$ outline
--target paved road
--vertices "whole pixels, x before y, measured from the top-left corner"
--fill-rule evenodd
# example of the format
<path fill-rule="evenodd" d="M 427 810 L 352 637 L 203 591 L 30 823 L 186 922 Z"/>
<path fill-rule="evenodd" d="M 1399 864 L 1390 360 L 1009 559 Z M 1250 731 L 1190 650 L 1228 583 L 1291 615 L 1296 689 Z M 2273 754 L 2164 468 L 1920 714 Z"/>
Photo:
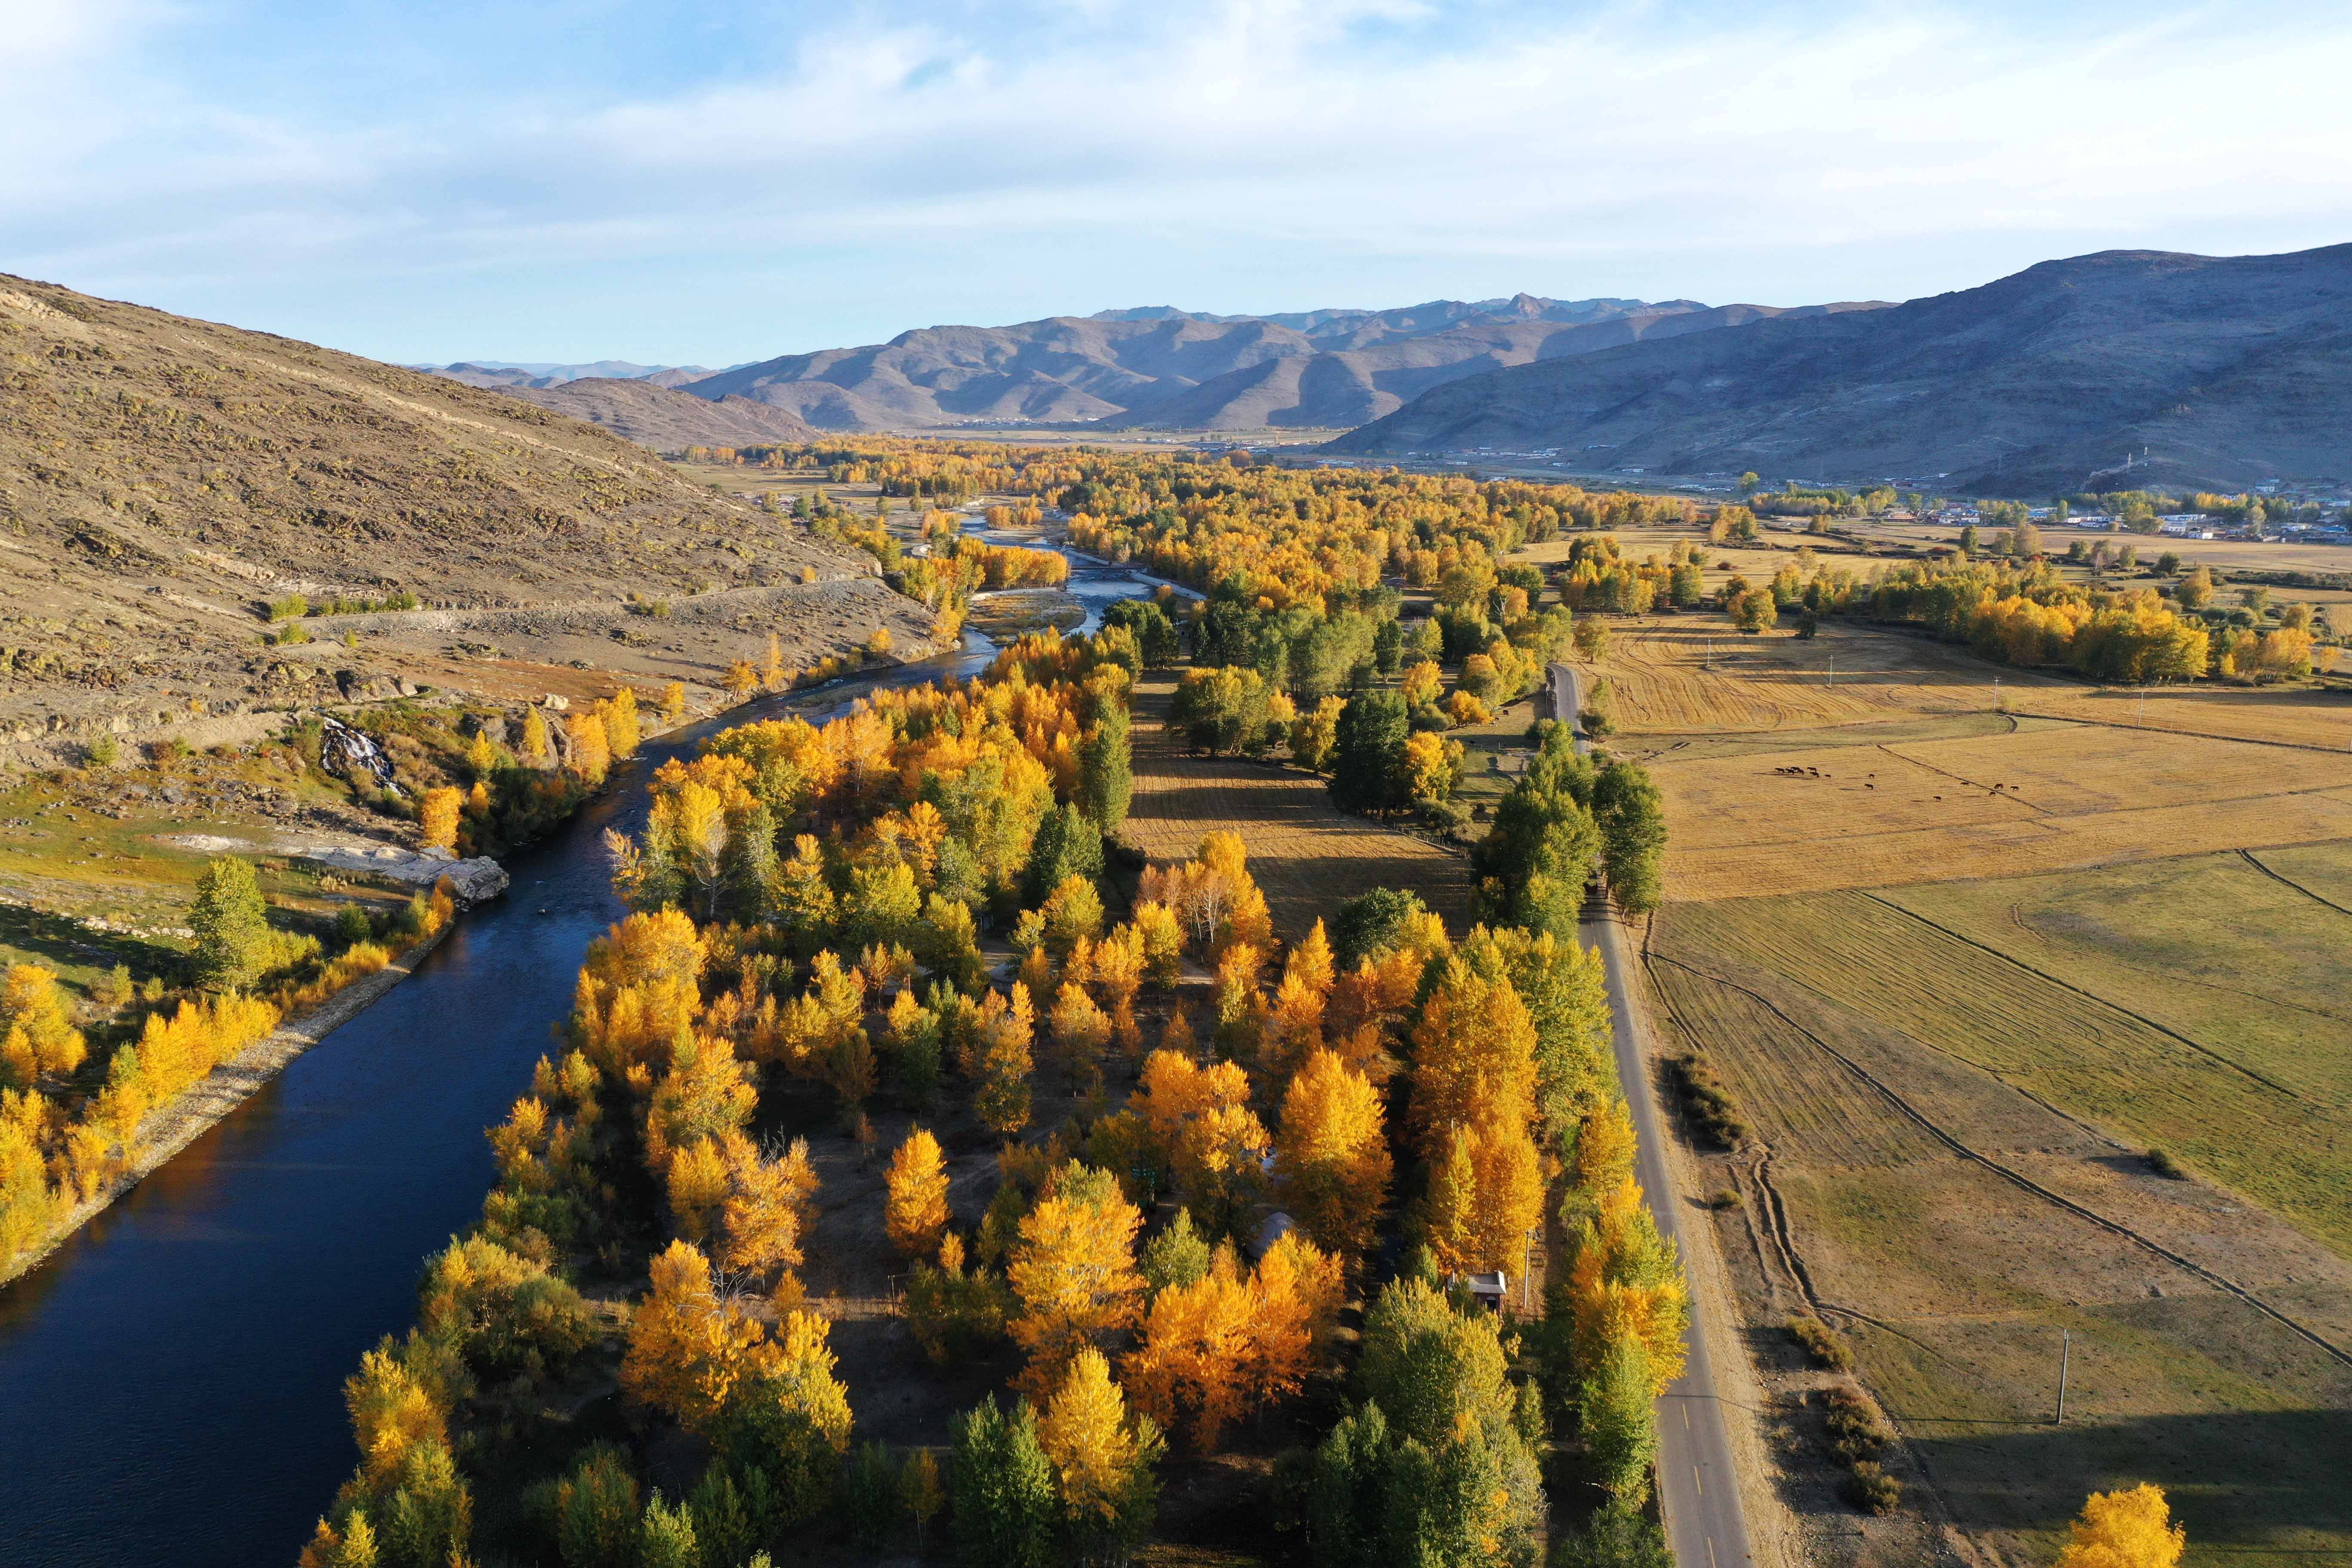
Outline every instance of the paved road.
<path fill-rule="evenodd" d="M 1752 1557 L 1720 1399 L 1704 1332 L 1688 1335 L 1686 1369 L 1661 1397 L 1658 1467 L 1662 1508 L 1667 1537 L 1681 1568 L 1746 1568 Z M 1684 1201 L 1670 1181 L 1665 1163 L 1665 1132 L 1647 1061 L 1646 1019 L 1631 1003 L 1632 974 L 1621 927 L 1603 900 L 1589 903 L 1580 937 L 1601 953 L 1613 1017 L 1618 1069 L 1638 1138 L 1638 1175 L 1662 1234 L 1680 1245 L 1677 1218 Z M 1574 669 L 1557 663 L 1551 667 L 1554 711 L 1571 721 L 1579 710 Z M 1694 1300 L 1694 1318 L 1706 1309 Z M 1580 731 L 1578 749 L 1590 749 Z"/>

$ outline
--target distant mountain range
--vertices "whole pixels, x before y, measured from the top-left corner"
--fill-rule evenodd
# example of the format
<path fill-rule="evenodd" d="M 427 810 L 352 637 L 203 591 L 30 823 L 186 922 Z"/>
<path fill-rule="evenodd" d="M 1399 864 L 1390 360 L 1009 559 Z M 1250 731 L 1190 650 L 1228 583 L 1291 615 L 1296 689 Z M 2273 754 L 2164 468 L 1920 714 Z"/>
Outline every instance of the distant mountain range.
<path fill-rule="evenodd" d="M 609 361 L 571 365 L 482 360 L 419 368 L 471 384 L 516 394 L 657 447 L 803 438 L 778 430 L 936 430 L 976 424 L 1093 425 L 1106 430 L 1160 428 L 1349 428 L 1393 411 L 1436 384 L 1517 364 L 1777 316 L 1877 308 L 1875 303 L 1780 309 L 1622 299 L 1557 300 L 1524 294 L 1474 301 L 1437 300 L 1395 310 L 1328 309 L 1241 317 L 1146 306 L 995 327 L 939 326 L 905 332 L 886 343 L 785 356 L 718 371 Z M 734 410 L 731 416 L 699 419 L 689 406 L 619 390 L 623 386 L 677 389 Z M 742 405 L 763 405 L 777 424 L 762 425 Z"/>
<path fill-rule="evenodd" d="M 1658 474 L 1913 479 L 1958 494 L 2039 495 L 2129 486 L 2237 489 L 2268 479 L 2352 478 L 2352 245 L 2284 255 L 2221 258 L 2149 251 L 2114 251 L 2041 264 L 1987 285 L 1885 309 L 1752 321 L 1735 330 L 1664 337 L 1453 379 L 1328 445 L 1334 454 L 1370 456 L 1555 450 L 1565 466 Z"/>
<path fill-rule="evenodd" d="M 788 409 L 815 426 L 828 430 L 933 429 L 978 423 L 1092 424 L 1105 430 L 1285 427 L 1347 428 L 1381 416 L 1439 384 L 1499 368 L 1668 334 L 1699 331 L 1781 313 L 1767 307 L 1613 300 L 1557 300 L 1523 294 L 1504 300 L 1438 301 L 1391 310 L 1328 310 L 1268 316 L 1223 317 L 1154 306 L 991 328 L 944 326 L 905 332 L 887 343 L 781 357 L 718 374 L 688 384 L 701 397 L 735 395 Z M 1807 307 L 1809 312 L 1872 307 Z"/>
<path fill-rule="evenodd" d="M 517 387 L 544 389 L 583 379 L 642 380 L 664 386 L 676 386 L 716 374 L 709 367 L 643 365 L 623 361 L 603 361 L 581 364 L 492 361 L 467 361 L 444 365 L 414 364 L 406 367 L 478 387 L 496 389 Z"/>

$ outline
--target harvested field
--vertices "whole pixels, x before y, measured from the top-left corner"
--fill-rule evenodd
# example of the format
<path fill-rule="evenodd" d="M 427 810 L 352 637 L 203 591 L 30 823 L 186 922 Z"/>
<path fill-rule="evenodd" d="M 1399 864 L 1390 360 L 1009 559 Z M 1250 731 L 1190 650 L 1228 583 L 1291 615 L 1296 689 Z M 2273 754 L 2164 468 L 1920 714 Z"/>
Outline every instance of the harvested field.
<path fill-rule="evenodd" d="M 2249 1027 L 2218 1010 L 2168 1014 L 2135 973 L 2075 962 L 2072 976 L 2038 968 L 2039 952 L 2013 928 L 1961 932 L 1937 921 L 1948 889 L 1923 886 L 1883 899 L 1860 891 L 1672 908 L 1661 920 L 1661 952 L 1706 968 L 1694 952 L 1769 973 L 2029 1093 L 2141 1148 L 2158 1145 L 2242 1191 L 2352 1258 L 2352 1023 L 2309 1005 L 2332 1001 L 2324 989 L 2306 994 L 2298 1035 Z M 2175 894 L 2168 865 L 2118 874 L 2101 905 L 2118 931 L 2134 929 L 2125 888 L 2129 886 L 2156 915 Z M 2304 918 L 2281 899 L 2235 908 L 2232 948 L 2263 946 L 2265 936 L 2289 936 Z M 1960 916 L 1988 929 L 1981 911 L 2051 894 L 2068 878 L 1962 885 L 1978 905 Z"/>
<path fill-rule="evenodd" d="M 2133 689 L 2067 686 L 2012 689 L 2004 679 L 2004 701 L 2009 711 L 2200 736 L 2210 736 L 2315 749 L 2335 755 L 2340 766 L 2352 763 L 2352 692 L 2339 689 L 2154 688 L 2144 693 Z"/>
<path fill-rule="evenodd" d="M 1696 1155 L 1695 1192 L 1735 1186 L 1747 1201 L 1713 1220 L 1779 1424 L 1783 1489 L 1805 1557 L 1853 1568 L 1925 1561 L 1948 1526 L 1974 1563 L 2046 1563 L 2085 1493 L 2149 1479 L 2164 1485 L 2189 1531 L 2189 1563 L 2292 1562 L 2352 1551 L 2340 1456 L 2352 1449 L 2352 1016 L 2343 979 L 2352 925 L 2352 701 L 2320 689 L 2111 690 L 1990 666 L 1918 637 L 1834 626 L 1814 639 L 1737 637 L 1718 616 L 1613 623 L 1619 752 L 1647 763 L 1667 799 L 1667 900 L 1649 932 L 1647 980 L 1671 1049 L 1702 1049 L 1756 1131 L 1740 1152 Z M 1855 1524 L 1810 1412 L 1829 1375 L 1808 1369 L 1779 1324 L 1791 1312 L 1815 1312 L 1851 1339 L 1860 1374 L 1906 1438 L 1889 1470 L 1913 1489 L 1895 1516 Z M 2060 1334 L 2073 1335 L 2066 1426 L 2053 1426 Z M 2160 1149 L 2186 1177 L 2159 1175 L 2149 1152 Z"/>
<path fill-rule="evenodd" d="M 2074 683 L 2026 671 L 1996 668 L 1955 647 L 1921 638 L 1829 625 L 1810 640 L 1786 631 L 1742 637 L 1719 615 L 1695 614 L 1653 619 L 1611 621 L 1612 646 L 1600 668 L 1614 689 L 1617 724 L 1625 734 L 1746 732 L 1867 723 L 1905 717 L 1995 710 L 2015 688 L 2072 687 Z"/>
<path fill-rule="evenodd" d="M 2021 725 L 2011 732 L 1880 743 L 1865 750 L 1849 731 L 1831 748 L 1691 756 L 1672 748 L 1652 755 L 1675 828 L 1666 866 L 1668 899 L 1696 900 L 1903 884 L 1936 879 L 2044 871 L 2223 848 L 2303 845 L 2352 837 L 2352 772 L 2331 755 L 2231 742 L 2079 725 Z"/>
<path fill-rule="evenodd" d="M 1611 650 L 1599 669 L 1615 691 L 1617 725 L 1625 737 L 1740 734 L 1884 722 L 1922 715 L 2003 714 L 2305 747 L 2352 757 L 2352 691 L 2320 688 L 2159 687 L 2148 689 L 2097 687 L 2067 676 L 1988 664 L 1958 647 L 1912 634 L 1827 623 L 1809 640 L 1786 630 L 1743 637 L 1719 616 L 1698 614 L 1643 620 L 1612 619 Z"/>
<path fill-rule="evenodd" d="M 2155 1176 L 2136 1148 L 2109 1141 L 2145 1099 L 2220 1139 L 2267 1137 L 2266 1159 L 2296 1134 L 2261 1127 L 2263 1090 L 2232 1089 L 2233 1072 L 2126 1015 L 2010 966 L 1859 894 L 1667 909 L 1652 928 L 1649 971 L 1663 1019 L 1703 1047 L 1757 1124 L 1757 1141 L 1738 1155 L 1707 1158 L 1708 1181 L 1737 1184 L 1750 1200 L 1716 1223 L 1770 1382 L 1787 1396 L 1813 1384 L 1761 1330 L 1792 1311 L 1816 1311 L 1850 1337 L 1864 1377 L 1896 1421 L 1933 1499 L 1905 1505 L 1931 1521 L 1940 1512 L 1995 1561 L 2046 1562 L 2084 1493 L 2147 1478 L 2165 1485 L 2191 1534 L 2190 1563 L 2244 1563 L 2352 1547 L 2352 1527 L 2335 1458 L 2352 1436 L 2352 1369 L 2294 1326 L 2339 1346 L 2352 1343 L 2352 1267 L 2225 1190 Z M 1812 1459 L 1793 1425 L 1785 1489 L 1813 1555 L 1851 1562 L 1903 1561 L 1918 1539 L 1875 1521 L 1864 1531 L 1811 1479 Z M 2073 1335 L 2067 1427 L 2052 1429 L 2060 1330 Z M 2304 1128 L 2324 1149 L 2338 1128 Z"/>
<path fill-rule="evenodd" d="M 1333 809 L 1323 780 L 1297 769 L 1238 758 L 1188 756 L 1162 721 L 1174 684 L 1164 677 L 1141 683 L 1135 695 L 1134 796 L 1123 835 L 1157 863 L 1188 859 L 1207 834 L 1226 829 L 1242 834 L 1249 848 L 1249 868 L 1267 899 L 1278 934 L 1294 941 L 1346 900 L 1378 886 L 1413 889 L 1457 931 L 1468 926 L 1473 910 L 1466 859 L 1427 839 Z"/>

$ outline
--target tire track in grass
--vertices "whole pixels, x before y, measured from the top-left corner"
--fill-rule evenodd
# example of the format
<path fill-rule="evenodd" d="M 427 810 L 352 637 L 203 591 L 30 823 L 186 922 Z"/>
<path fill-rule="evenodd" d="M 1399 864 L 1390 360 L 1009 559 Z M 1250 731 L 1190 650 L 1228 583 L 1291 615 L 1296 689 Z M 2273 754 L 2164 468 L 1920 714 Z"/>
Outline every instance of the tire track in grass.
<path fill-rule="evenodd" d="M 1801 1024 L 1759 992 L 1674 958 L 1661 955 L 1658 960 L 1745 994 L 1844 1067 L 1860 1081 L 1882 1096 L 1895 1110 L 1961 1158 L 1983 1167 L 2015 1186 L 2133 1244 L 2233 1297 L 2302 1338 L 2341 1364 L 2352 1368 L 2352 1353 L 2257 1297 L 2247 1289 L 2127 1226 L 2043 1185 L 2021 1172 L 1973 1149 L 1928 1116 L 1872 1072 Z"/>
<path fill-rule="evenodd" d="M 2236 852 L 2255 868 L 2273 879 L 2336 912 L 2352 916 L 2352 910 L 2336 903 L 2275 871 L 2259 859 L 2251 849 L 2241 848 Z"/>
<path fill-rule="evenodd" d="M 1781 1268 L 1808 1308 L 1817 1316 L 1842 1316 L 1868 1323 L 1938 1358 L 1950 1361 L 1943 1352 L 1903 1331 L 1892 1323 L 1856 1308 L 1823 1297 L 1796 1240 L 1785 1203 L 1769 1170 L 1775 1152 L 1768 1139 L 1756 1139 L 1758 1154 L 1748 1172 L 1765 1199 L 1765 1232 Z M 1650 939 L 1655 922 L 1645 923 L 1641 955 L 1645 969 L 1652 971 L 1650 990 L 1660 1001 L 1679 1035 L 1696 1051 L 1701 1047 L 1701 1037 L 1677 1007 L 1669 990 L 1658 982 Z M 1664 959 L 1700 978 L 1727 984 L 1675 960 Z M 1760 997 L 1754 997 L 1759 1003 L 1783 1017 Z"/>
<path fill-rule="evenodd" d="M 1855 889 L 1859 896 L 1905 916 L 1948 938 L 1986 953 L 2022 972 L 2129 1018 L 2302 1105 L 2309 1102 L 2298 1092 L 2175 1029 L 2055 975 L 2027 963 L 2011 954 L 1949 928 L 1866 889 Z"/>

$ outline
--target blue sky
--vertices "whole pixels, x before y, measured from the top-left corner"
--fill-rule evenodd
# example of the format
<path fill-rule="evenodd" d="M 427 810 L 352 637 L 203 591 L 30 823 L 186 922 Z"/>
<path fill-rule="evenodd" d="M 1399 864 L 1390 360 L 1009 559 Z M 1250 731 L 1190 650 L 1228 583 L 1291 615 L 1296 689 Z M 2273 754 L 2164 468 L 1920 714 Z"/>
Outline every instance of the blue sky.
<path fill-rule="evenodd" d="M 0 268 L 390 359 L 633 360 L 713 364 L 885 338 L 908 328 L 1164 303 L 1233 313 L 1532 292 L 1775 303 L 1925 295 L 1975 284 L 2050 257 L 2120 247 L 2242 253 L 2352 240 L 2352 10 L 2284 3 L 1612 4 L 1307 0 L 708 4 L 488 0 L 11 0 L 0 74 Z"/>

